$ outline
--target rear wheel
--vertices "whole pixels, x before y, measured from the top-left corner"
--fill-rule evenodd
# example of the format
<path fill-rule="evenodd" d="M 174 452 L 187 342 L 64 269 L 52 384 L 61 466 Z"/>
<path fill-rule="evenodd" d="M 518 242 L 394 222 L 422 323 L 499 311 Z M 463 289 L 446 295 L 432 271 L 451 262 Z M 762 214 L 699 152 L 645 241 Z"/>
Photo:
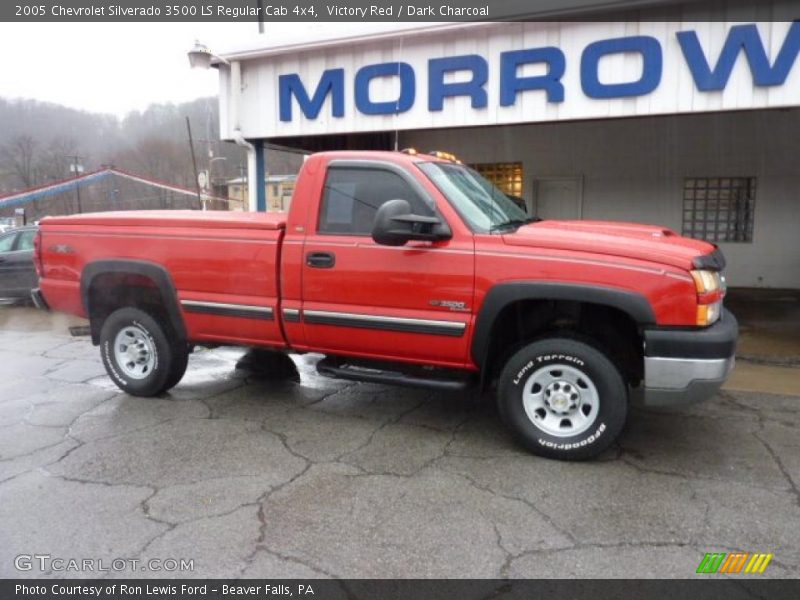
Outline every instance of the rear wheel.
<path fill-rule="evenodd" d="M 121 308 L 109 315 L 102 326 L 100 338 L 101 356 L 108 375 L 120 389 L 132 395 L 141 396 L 155 396 L 175 385 L 184 374 L 188 357 L 188 348 L 184 342 L 173 340 L 174 336 L 168 336 L 168 329 L 150 314 L 135 308 Z"/>
<path fill-rule="evenodd" d="M 565 338 L 552 338 L 531 343 L 520 350 L 509 359 L 500 376 L 498 391 L 498 406 L 503 419 L 525 446 L 538 455 L 565 460 L 581 460 L 595 456 L 610 446 L 623 428 L 627 414 L 627 387 L 617 368 L 602 352 L 583 342 Z"/>

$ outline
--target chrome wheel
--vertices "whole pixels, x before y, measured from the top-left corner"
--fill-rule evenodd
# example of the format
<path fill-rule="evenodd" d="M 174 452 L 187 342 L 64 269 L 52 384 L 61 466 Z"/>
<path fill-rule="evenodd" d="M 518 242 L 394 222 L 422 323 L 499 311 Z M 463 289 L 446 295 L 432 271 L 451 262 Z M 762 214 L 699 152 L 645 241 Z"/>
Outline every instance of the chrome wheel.
<path fill-rule="evenodd" d="M 588 429 L 595 422 L 599 408 L 599 395 L 593 382 L 585 373 L 571 365 L 561 364 L 552 364 L 537 370 L 530 375 L 522 390 L 524 408 L 528 418 L 537 428 L 546 433 L 558 437 L 567 437 L 577 435 Z"/>
<path fill-rule="evenodd" d="M 145 330 L 135 325 L 122 328 L 117 334 L 114 343 L 114 354 L 116 363 L 123 371 L 126 376 L 135 379 L 143 379 L 152 373 L 156 360 L 156 355 L 152 339 Z"/>

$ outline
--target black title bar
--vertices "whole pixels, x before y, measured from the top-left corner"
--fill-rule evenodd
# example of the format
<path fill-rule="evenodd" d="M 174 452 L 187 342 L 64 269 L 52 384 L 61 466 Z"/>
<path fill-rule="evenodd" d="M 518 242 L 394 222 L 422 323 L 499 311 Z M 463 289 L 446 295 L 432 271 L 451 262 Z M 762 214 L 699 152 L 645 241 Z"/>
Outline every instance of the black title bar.
<path fill-rule="evenodd" d="M 565 21 L 612 20 L 623 17 L 627 20 L 675 20 L 677 10 L 682 21 L 749 20 L 764 20 L 765 16 L 751 0 L 730 0 L 724 3 L 713 0 L 392 0 L 379 2 L 367 0 L 3 0 L 0 4 L 0 21 L 17 22 L 282 22 L 390 21 L 407 22 L 463 21 L 553 20 Z M 779 0 L 767 20 L 791 20 L 800 16 L 796 0 Z"/>
<path fill-rule="evenodd" d="M 175 600 L 240 600 L 244 598 L 267 600 L 454 600 L 536 600 L 550 598 L 567 598 L 571 600 L 617 600 L 622 599 L 673 600 L 677 598 L 691 598 L 695 600 L 741 600 L 766 597 L 772 600 L 796 600 L 800 595 L 800 580 L 771 580 L 749 575 L 722 579 L 704 575 L 692 580 L 376 580 L 272 580 L 258 579 L 236 580 L 142 580 L 108 579 L 0 580 L 0 597 L 4 600 L 151 600 L 155 598 L 169 598 Z"/>

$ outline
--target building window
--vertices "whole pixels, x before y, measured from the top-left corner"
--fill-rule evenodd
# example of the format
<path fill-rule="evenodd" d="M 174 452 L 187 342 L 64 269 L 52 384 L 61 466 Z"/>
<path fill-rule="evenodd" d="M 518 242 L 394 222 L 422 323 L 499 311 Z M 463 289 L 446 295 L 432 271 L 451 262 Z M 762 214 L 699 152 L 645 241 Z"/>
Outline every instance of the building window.
<path fill-rule="evenodd" d="M 712 242 L 752 242 L 756 183 L 756 177 L 731 177 L 727 178 L 685 178 L 683 190 L 683 218 L 682 235 Z"/>
<path fill-rule="evenodd" d="M 475 170 L 505 193 L 513 196 L 522 197 L 523 191 L 523 171 L 521 162 L 513 162 L 509 163 L 482 163 L 469 165 Z"/>

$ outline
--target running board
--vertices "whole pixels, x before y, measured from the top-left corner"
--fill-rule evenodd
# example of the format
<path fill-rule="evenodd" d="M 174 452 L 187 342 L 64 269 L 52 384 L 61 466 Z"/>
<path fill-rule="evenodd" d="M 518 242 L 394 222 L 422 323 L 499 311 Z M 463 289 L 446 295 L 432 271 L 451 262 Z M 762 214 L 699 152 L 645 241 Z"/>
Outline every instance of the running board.
<path fill-rule="evenodd" d="M 336 364 L 324 359 L 317 364 L 317 370 L 319 374 L 333 378 L 419 388 L 435 389 L 449 391 L 458 391 L 466 389 L 469 385 L 468 375 L 459 378 L 449 377 L 436 377 L 370 368 L 363 366 L 344 363 Z"/>

